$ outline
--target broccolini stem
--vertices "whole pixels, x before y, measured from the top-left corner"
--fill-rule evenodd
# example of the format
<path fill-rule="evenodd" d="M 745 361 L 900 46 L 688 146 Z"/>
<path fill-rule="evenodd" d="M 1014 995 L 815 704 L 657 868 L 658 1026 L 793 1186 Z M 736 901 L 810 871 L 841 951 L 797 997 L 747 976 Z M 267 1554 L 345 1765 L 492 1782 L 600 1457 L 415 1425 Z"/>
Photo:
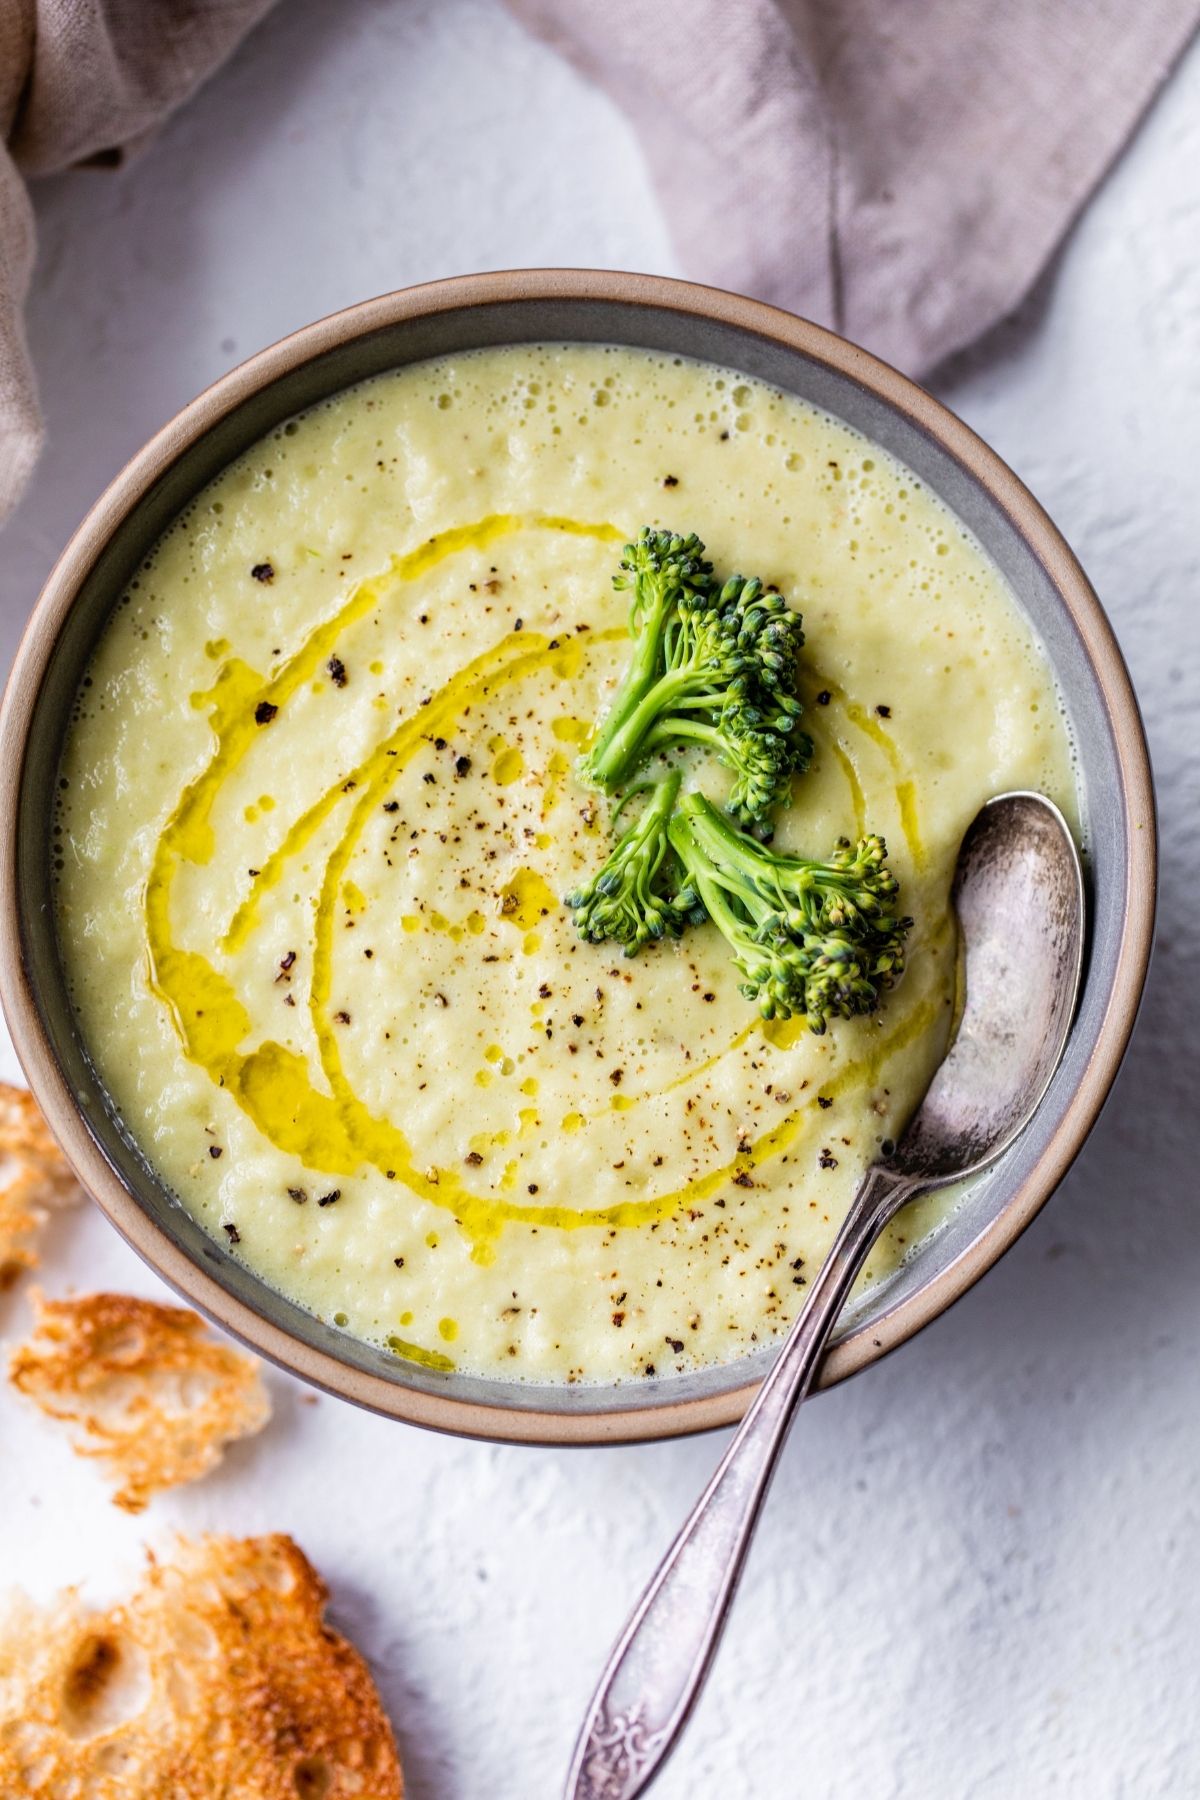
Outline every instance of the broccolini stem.
<path fill-rule="evenodd" d="M 614 748 L 614 740 L 623 735 L 628 716 L 662 673 L 668 660 L 663 637 L 675 617 L 682 596 L 706 594 L 711 584 L 712 564 L 704 560 L 704 544 L 693 534 L 685 536 L 645 526 L 636 542 L 625 546 L 614 587 L 630 592 L 629 627 L 634 648 L 608 713 L 592 746 L 580 762 L 581 773 L 607 790 L 617 787 L 633 760 L 627 747 Z"/>
<path fill-rule="evenodd" d="M 633 651 L 600 729 L 581 762 L 591 780 L 609 792 L 618 785 L 637 756 L 638 740 L 632 724 L 654 714 L 657 708 L 651 704 L 659 661 L 662 634 L 670 601 L 660 592 L 644 610 L 641 632 L 635 637 Z"/>
<path fill-rule="evenodd" d="M 675 706 L 687 707 L 689 701 L 720 701 L 720 693 L 714 695 L 708 673 L 685 670 L 667 672 L 646 689 L 639 673 L 636 681 L 624 678 L 599 736 L 587 755 L 588 766 L 592 779 L 607 792 L 620 786 L 633 769 L 660 741 L 666 748 L 679 737 L 699 735 L 690 722 L 681 722 L 676 715 L 659 731 L 657 722 Z M 628 675 L 643 662 L 639 645 Z M 710 728 L 708 738 L 717 745 L 721 741 Z"/>
<path fill-rule="evenodd" d="M 638 818 L 623 834 L 600 871 L 586 884 L 566 898 L 582 937 L 591 942 L 611 940 L 623 944 L 627 956 L 635 955 L 645 942 L 680 933 L 696 913 L 696 900 L 692 891 L 674 892 L 675 884 L 663 880 L 666 862 L 674 863 L 666 828 L 678 794 L 680 777 L 677 771 L 659 782 L 630 790 L 614 813 L 614 825 L 630 799 L 641 792 L 650 795 Z"/>

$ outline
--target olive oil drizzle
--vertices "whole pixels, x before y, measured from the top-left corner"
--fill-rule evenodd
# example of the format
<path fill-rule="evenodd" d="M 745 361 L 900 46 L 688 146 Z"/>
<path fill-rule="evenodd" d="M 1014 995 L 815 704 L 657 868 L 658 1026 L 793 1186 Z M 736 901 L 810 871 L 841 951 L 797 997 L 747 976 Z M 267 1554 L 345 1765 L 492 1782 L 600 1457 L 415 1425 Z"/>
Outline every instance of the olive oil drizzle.
<path fill-rule="evenodd" d="M 541 672 L 565 680 L 577 672 L 585 652 L 578 637 L 561 643 L 530 631 L 513 631 L 466 664 L 295 821 L 257 873 L 219 941 L 222 951 L 237 950 L 255 930 L 261 898 L 350 792 L 348 822 L 326 863 L 316 907 L 309 1011 L 327 1092 L 314 1085 L 307 1059 L 270 1038 L 244 1051 L 254 1020 L 231 982 L 200 953 L 177 945 L 171 923 L 171 891 L 181 863 L 208 864 L 216 850 L 211 811 L 223 786 L 261 736 L 264 704 L 273 716 L 328 659 L 342 634 L 397 590 L 453 556 L 524 530 L 545 530 L 607 542 L 624 541 L 616 527 L 550 516 L 498 514 L 439 534 L 392 562 L 384 574 L 361 582 L 338 611 L 317 627 L 270 680 L 234 657 L 222 665 L 211 688 L 192 697 L 194 706 L 207 708 L 217 744 L 205 769 L 185 787 L 157 843 L 143 901 L 151 989 L 167 1009 L 185 1054 L 228 1092 L 270 1141 L 314 1170 L 348 1177 L 367 1163 L 454 1215 L 479 1263 L 492 1260 L 495 1241 L 506 1224 L 572 1229 L 626 1229 L 655 1224 L 708 1197 L 793 1144 L 807 1125 L 816 1097 L 791 1111 L 729 1162 L 664 1195 L 597 1208 L 522 1205 L 471 1191 L 452 1167 L 416 1167 L 408 1140 L 395 1124 L 370 1112 L 346 1076 L 327 1010 L 333 983 L 333 922 L 348 865 L 368 820 L 406 763 L 432 734 L 445 733 L 494 688 Z M 879 1037 L 867 1055 L 848 1063 L 821 1086 L 825 1097 L 876 1079 L 885 1062 L 932 1027 L 944 1005 L 938 997 L 918 1004 Z M 861 708 L 847 704 L 846 717 L 881 745 L 897 775 L 900 761 L 892 741 Z M 902 821 L 916 861 L 920 857 L 914 806 L 907 809 L 898 784 Z M 847 752 L 834 743 L 859 815 L 862 789 Z M 754 1025 L 743 1029 L 705 1068 L 744 1044 Z M 619 639 L 622 629 L 588 635 L 591 644 Z M 695 1079 L 698 1069 L 641 1100 Z M 435 1352 L 419 1352 L 434 1367 L 449 1362 Z M 405 1344 L 397 1353 L 416 1357 L 416 1347 Z"/>
<path fill-rule="evenodd" d="M 807 726 L 819 752 L 822 744 L 829 750 L 841 770 L 850 791 L 857 835 L 862 836 L 867 829 L 864 784 L 848 743 L 831 725 L 826 708 L 838 707 L 848 722 L 883 753 L 892 775 L 900 821 L 915 869 L 922 870 L 926 865 L 926 854 L 921 834 L 915 782 L 905 774 L 902 758 L 893 737 L 863 705 L 850 699 L 836 682 L 826 679 L 810 667 L 806 686 Z"/>
<path fill-rule="evenodd" d="M 844 776 L 850 791 L 855 820 L 856 833 L 860 838 L 866 832 L 866 807 L 864 791 L 857 769 L 848 752 L 836 738 L 830 738 L 829 748 Z"/>
<path fill-rule="evenodd" d="M 893 738 L 859 702 L 845 701 L 846 718 L 882 750 L 896 780 L 895 790 L 900 813 L 901 824 L 915 865 L 919 870 L 925 865 L 925 854 L 919 828 L 915 784 L 910 778 L 902 778 L 902 764 L 899 752 Z"/>

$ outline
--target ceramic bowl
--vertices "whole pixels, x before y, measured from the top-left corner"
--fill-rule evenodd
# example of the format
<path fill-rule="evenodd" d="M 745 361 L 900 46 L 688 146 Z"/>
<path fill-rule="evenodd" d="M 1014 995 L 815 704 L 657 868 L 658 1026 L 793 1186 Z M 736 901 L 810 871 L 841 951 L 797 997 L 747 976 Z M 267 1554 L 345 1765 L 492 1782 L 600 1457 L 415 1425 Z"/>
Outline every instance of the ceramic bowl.
<path fill-rule="evenodd" d="M 946 1225 L 848 1319 L 825 1364 L 824 1382 L 841 1380 L 900 1344 L 956 1300 L 1015 1240 L 1063 1178 L 1103 1105 L 1131 1032 L 1151 949 L 1156 858 L 1152 779 L 1135 695 L 1107 618 L 1068 545 L 1020 481 L 967 427 L 917 386 L 858 348 L 805 321 L 747 299 L 661 278 L 580 271 L 525 271 L 458 278 L 381 297 L 315 323 L 249 360 L 184 408 L 128 465 L 96 503 L 63 553 L 37 604 L 12 672 L 0 720 L 0 959 L 5 1013 L 29 1082 L 80 1179 L 132 1246 L 195 1306 L 268 1357 L 327 1390 L 396 1418 L 493 1439 L 575 1443 L 664 1437 L 737 1420 L 763 1374 L 771 1352 L 690 1374 L 605 1386 L 537 1385 L 420 1370 L 325 1325 L 274 1291 L 203 1232 L 161 1184 L 114 1119 L 75 1027 L 53 924 L 48 820 L 64 730 L 85 662 L 131 574 L 168 523 L 221 468 L 291 415 L 364 378 L 421 359 L 483 346 L 541 340 L 610 342 L 686 355 L 755 375 L 837 415 L 895 454 L 953 509 L 1001 568 L 1045 648 L 1060 685 L 1078 751 L 1090 891 L 1090 932 L 1083 994 L 1064 1060 L 1031 1125 L 989 1178 L 970 1192 Z"/>

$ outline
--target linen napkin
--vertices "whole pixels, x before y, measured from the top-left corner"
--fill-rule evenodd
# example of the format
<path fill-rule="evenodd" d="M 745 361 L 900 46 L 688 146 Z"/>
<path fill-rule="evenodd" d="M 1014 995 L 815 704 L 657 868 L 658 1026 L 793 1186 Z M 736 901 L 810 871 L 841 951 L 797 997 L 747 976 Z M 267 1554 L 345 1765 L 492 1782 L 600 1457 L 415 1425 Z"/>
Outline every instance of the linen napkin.
<path fill-rule="evenodd" d="M 23 176 L 53 172 L 86 161 L 119 162 L 123 152 L 136 145 L 205 79 L 270 5 L 273 0 L 0 0 L 0 521 L 8 512 L 26 482 L 41 443 L 41 422 L 21 317 L 35 249 L 33 214 Z"/>
<path fill-rule="evenodd" d="M 1017 307 L 1181 54 L 1200 17 L 1195 0 L 855 0 L 507 0 L 520 19 L 602 86 L 631 119 L 640 137 L 682 262 L 694 278 L 757 296 L 834 327 L 912 375 L 926 373 Z"/>

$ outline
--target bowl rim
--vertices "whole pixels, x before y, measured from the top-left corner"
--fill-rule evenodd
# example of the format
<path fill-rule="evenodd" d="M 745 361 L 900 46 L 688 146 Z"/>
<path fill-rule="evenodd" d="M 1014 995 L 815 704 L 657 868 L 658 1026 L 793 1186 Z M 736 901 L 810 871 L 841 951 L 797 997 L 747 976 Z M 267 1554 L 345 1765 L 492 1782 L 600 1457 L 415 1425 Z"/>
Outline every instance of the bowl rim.
<path fill-rule="evenodd" d="M 0 992 L 17 1056 L 58 1142 L 82 1183 L 127 1242 L 183 1298 L 255 1351 L 319 1388 L 382 1414 L 438 1430 L 500 1442 L 587 1444 L 660 1439 L 735 1423 L 757 1392 L 757 1378 L 715 1395 L 663 1400 L 641 1407 L 560 1412 L 475 1401 L 419 1390 L 354 1367 L 299 1339 L 230 1293 L 175 1243 L 127 1189 L 94 1140 L 50 1044 L 24 953 L 17 878 L 17 820 L 32 719 L 43 678 L 74 600 L 114 532 L 174 460 L 229 413 L 295 367 L 363 336 L 439 312 L 514 301 L 604 301 L 716 322 L 795 351 L 869 391 L 927 436 L 978 482 L 1042 565 L 1072 619 L 1100 690 L 1115 745 L 1129 845 L 1116 966 L 1092 1052 L 1051 1141 L 1007 1202 L 964 1251 L 909 1298 L 853 1330 L 830 1350 L 821 1371 L 820 1387 L 840 1382 L 905 1342 L 962 1296 L 1026 1229 L 1070 1167 L 1105 1103 L 1135 1024 L 1152 945 L 1156 887 L 1156 824 L 1150 760 L 1136 697 L 1115 634 L 1079 562 L 1040 504 L 1003 460 L 952 412 L 915 383 L 861 348 L 812 322 L 742 295 L 660 276 L 584 269 L 522 269 L 452 277 L 384 294 L 316 320 L 257 353 L 193 398 L 134 455 L 87 512 L 52 569 L 23 634 L 0 708 Z"/>

